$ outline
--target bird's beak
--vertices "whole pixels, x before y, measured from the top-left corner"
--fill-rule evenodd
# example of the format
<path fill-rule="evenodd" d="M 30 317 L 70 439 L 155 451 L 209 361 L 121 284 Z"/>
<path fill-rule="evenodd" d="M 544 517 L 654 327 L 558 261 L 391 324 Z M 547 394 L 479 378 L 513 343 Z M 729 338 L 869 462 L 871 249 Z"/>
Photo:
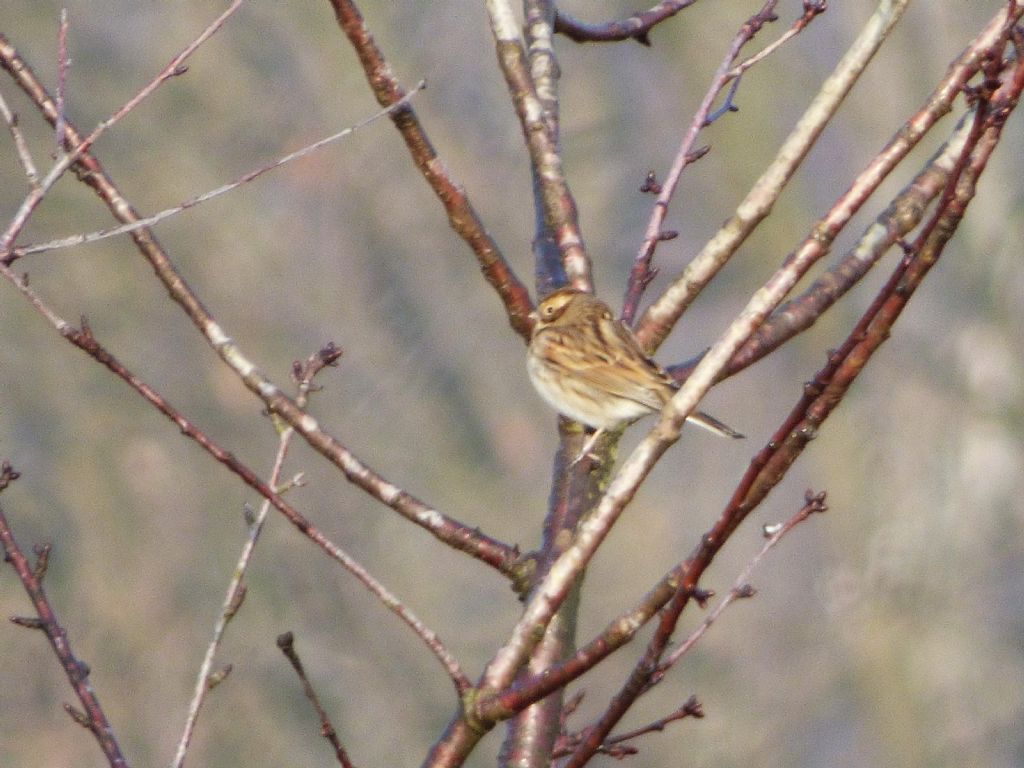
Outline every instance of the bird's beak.
<path fill-rule="evenodd" d="M 537 323 L 539 321 L 539 317 L 536 309 L 529 313 L 528 317 L 533 323 Z"/>

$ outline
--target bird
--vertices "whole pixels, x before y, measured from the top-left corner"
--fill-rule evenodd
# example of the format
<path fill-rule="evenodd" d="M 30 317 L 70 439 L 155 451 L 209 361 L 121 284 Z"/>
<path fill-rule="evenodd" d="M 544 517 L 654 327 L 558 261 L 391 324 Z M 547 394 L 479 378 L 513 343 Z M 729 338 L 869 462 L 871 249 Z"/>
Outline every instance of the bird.
<path fill-rule="evenodd" d="M 532 384 L 543 399 L 560 414 L 595 430 L 574 463 L 590 452 L 597 439 L 604 431 L 619 428 L 651 413 L 659 412 L 680 387 L 661 366 L 644 353 L 629 327 L 616 318 L 607 304 L 590 293 L 565 286 L 546 296 L 530 315 L 534 323 L 527 354 L 527 371 Z M 719 435 L 738 439 L 744 436 L 708 414 L 695 410 L 686 420 Z"/>

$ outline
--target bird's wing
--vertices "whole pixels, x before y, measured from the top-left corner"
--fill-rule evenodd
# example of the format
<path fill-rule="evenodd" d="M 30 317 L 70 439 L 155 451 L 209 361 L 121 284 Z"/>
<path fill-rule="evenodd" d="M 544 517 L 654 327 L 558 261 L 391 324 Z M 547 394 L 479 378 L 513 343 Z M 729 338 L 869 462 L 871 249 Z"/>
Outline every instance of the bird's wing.
<path fill-rule="evenodd" d="M 565 357 L 565 372 L 610 395 L 634 401 L 654 411 L 660 410 L 672 395 L 673 387 L 671 380 L 655 362 L 643 354 L 635 340 L 629 332 L 610 323 L 600 323 L 596 333 L 603 343 L 596 345 L 592 336 L 578 329 L 558 329 L 568 337 L 561 346 Z M 615 334 L 617 338 L 607 338 L 605 334 Z"/>

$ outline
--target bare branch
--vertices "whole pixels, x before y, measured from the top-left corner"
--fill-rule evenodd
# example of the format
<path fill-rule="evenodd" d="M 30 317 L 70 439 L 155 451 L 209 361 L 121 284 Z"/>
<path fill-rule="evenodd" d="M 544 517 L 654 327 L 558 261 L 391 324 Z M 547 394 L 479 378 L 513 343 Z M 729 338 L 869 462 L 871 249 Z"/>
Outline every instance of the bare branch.
<path fill-rule="evenodd" d="M 58 158 L 54 165 L 37 187 L 33 188 L 25 199 L 6 230 L 0 237 L 0 258 L 6 258 L 9 250 L 35 210 L 52 187 L 78 160 L 106 130 L 118 122 L 169 79 L 183 73 L 183 62 L 224 25 L 245 0 L 233 0 L 228 8 L 182 51 L 151 81 L 109 117 L 104 120 L 86 137 L 80 141 L 72 143 L 70 132 L 65 131 L 65 142 L 68 152 Z M 62 110 L 55 105 L 54 128 L 61 122 Z M 18 73 L 13 70 L 5 54 L 4 65 L 16 78 Z M 0 48 L 9 49 L 6 39 L 0 36 Z"/>
<path fill-rule="evenodd" d="M 632 324 L 643 293 L 653 278 L 651 265 L 657 244 L 661 242 L 669 205 L 678 187 L 682 174 L 686 167 L 704 155 L 707 150 L 695 150 L 695 142 L 701 130 L 712 121 L 711 110 L 718 96 L 731 79 L 730 70 L 743 47 L 752 40 L 765 24 L 774 19 L 773 10 L 778 0 L 768 0 L 761 10 L 745 22 L 730 43 L 722 60 L 683 139 L 664 183 L 660 185 L 643 241 L 634 261 L 627 284 L 621 317 L 626 324 Z M 725 110 L 731 103 L 733 89 L 727 96 Z"/>
<path fill-rule="evenodd" d="M 75 235 L 40 243 L 13 248 L 4 261 L 9 265 L 16 259 L 28 255 L 90 243 L 151 226 L 191 208 L 227 193 L 259 177 L 288 163 L 305 157 L 318 150 L 363 128 L 406 104 L 412 97 L 427 85 L 422 81 L 400 101 L 374 114 L 339 132 L 297 150 L 247 173 L 235 180 L 187 200 L 180 204 L 134 222 L 89 233 Z"/>
<path fill-rule="evenodd" d="M 555 31 L 564 35 L 576 42 L 612 42 L 633 39 L 645 46 L 652 45 L 648 34 L 655 26 L 694 4 L 697 0 L 664 0 L 647 11 L 635 14 L 621 21 L 613 21 L 597 24 L 590 24 L 577 20 L 563 11 L 557 10 L 555 20 Z"/>
<path fill-rule="evenodd" d="M 0 509 L 0 541 L 3 545 L 5 561 L 11 563 L 32 603 L 38 617 L 38 628 L 44 631 L 84 711 L 80 713 L 65 705 L 69 714 L 77 713 L 76 721 L 92 732 L 104 754 L 111 768 L 127 768 L 128 763 L 123 754 L 113 730 L 104 712 L 89 677 L 90 671 L 88 665 L 74 655 L 67 632 L 59 622 L 46 594 L 41 575 L 45 568 L 33 567 L 20 549 L 2 509 Z M 0 467 L 0 491 L 5 488 L 19 476 L 5 460 Z"/>
<path fill-rule="evenodd" d="M 247 537 L 229 583 L 220 614 L 215 624 L 212 637 L 206 651 L 198 673 L 192 699 L 189 704 L 187 716 L 171 768 L 179 768 L 183 765 L 199 714 L 207 694 L 213 688 L 210 684 L 215 655 L 220 646 L 228 625 L 240 607 L 246 592 L 243 580 L 271 506 L 269 500 L 264 499 L 259 512 L 249 524 Z M 294 431 L 289 428 L 281 432 L 268 485 L 278 493 L 282 492 L 280 485 L 284 462 Z"/>
<path fill-rule="evenodd" d="M 609 738 L 598 748 L 597 752 L 619 759 L 635 754 L 640 750 L 626 743 L 649 733 L 661 732 L 670 724 L 690 717 L 700 719 L 704 717 L 704 711 L 702 706 L 695 696 L 690 696 L 679 708 L 664 717 L 646 725 L 628 732 Z M 578 734 L 573 737 L 569 738 L 556 755 L 560 757 L 571 755 L 582 739 L 584 734 Z"/>
<path fill-rule="evenodd" d="M 861 33 L 824 83 L 812 102 L 783 144 L 773 161 L 754 185 L 731 218 L 712 238 L 675 281 L 646 311 L 637 325 L 637 338 L 648 352 L 655 351 L 692 301 L 770 211 L 784 187 L 835 113 L 844 98 L 905 10 L 908 0 L 894 0 L 880 6 L 868 21 Z M 761 318 L 750 316 L 750 330 L 760 324 Z M 741 332 L 727 346 L 740 341 Z M 768 301 L 762 307 L 769 310 L 772 302 Z M 743 315 L 754 309 L 749 304 Z M 725 353 L 725 345 L 717 353 Z"/>
<path fill-rule="evenodd" d="M 328 741 L 334 750 L 337 759 L 342 768 L 355 768 L 339 738 L 311 683 L 308 678 L 294 645 L 294 635 L 290 632 L 285 632 L 277 638 L 277 644 L 292 666 L 301 681 L 305 695 L 313 706 L 320 720 L 321 726 L 321 733 Z"/>
<path fill-rule="evenodd" d="M 575 201 L 565 178 L 560 152 L 554 138 L 549 134 L 543 105 L 530 72 L 515 16 L 509 0 L 486 0 L 485 5 L 489 15 L 498 61 L 515 108 L 529 153 L 545 220 L 545 230 L 553 235 L 560 251 L 567 281 L 580 290 L 592 290 L 591 264 L 583 243 Z"/>
<path fill-rule="evenodd" d="M 23 168 L 30 187 L 38 186 L 38 172 L 24 137 L 18 125 L 18 115 L 12 112 L 2 94 L 0 92 L 0 112 L 12 135 L 18 156 Z"/>
<path fill-rule="evenodd" d="M 390 115 L 406 144 L 416 166 L 444 207 L 451 227 L 470 246 L 487 281 L 495 289 L 503 303 L 512 328 L 525 340 L 529 339 L 531 325 L 528 316 L 533 307 L 527 290 L 505 259 L 499 247 L 489 235 L 460 183 L 454 179 L 437 154 L 411 105 L 407 104 Z M 366 26 L 361 13 L 351 0 L 330 0 L 339 24 L 358 56 L 368 81 L 380 105 L 388 108 L 403 99 L 406 95 Z"/>
<path fill-rule="evenodd" d="M 659 666 L 651 678 L 649 685 L 653 685 L 663 679 L 665 673 L 696 645 L 711 626 L 734 601 L 754 595 L 750 583 L 751 576 L 766 554 L 778 544 L 791 530 L 814 514 L 827 511 L 826 496 L 825 491 L 817 493 L 807 490 L 803 507 L 783 523 L 776 526 L 765 526 L 766 541 L 762 547 L 741 572 L 727 594 L 692 633 Z"/>
<path fill-rule="evenodd" d="M 450 546 L 467 553 L 511 576 L 518 554 L 517 550 L 449 517 L 395 486 L 363 463 L 334 438 L 320 429 L 319 425 L 261 373 L 219 325 L 179 273 L 150 230 L 142 229 L 130 233 L 135 243 L 171 296 L 182 308 L 218 354 L 240 377 L 248 388 L 262 399 L 271 413 L 277 414 L 289 424 L 316 450 L 341 470 L 348 480 Z M 107 175 L 98 161 L 89 153 L 84 153 L 74 165 L 82 171 L 80 178 L 100 196 L 119 220 L 133 222 L 141 218 Z M 56 118 L 53 102 L 28 65 L 0 35 L 0 65 L 7 69 L 48 120 L 54 122 Z M 79 146 L 83 144 L 70 121 L 66 128 L 69 144 Z M 21 280 L 0 261 L 0 272 L 22 289 Z M 60 318 L 50 317 L 47 310 L 32 302 L 59 329 Z"/>
<path fill-rule="evenodd" d="M 816 17 L 827 10 L 827 0 L 805 0 L 803 13 L 784 34 L 756 54 L 749 57 L 728 72 L 730 78 L 738 78 L 751 67 L 769 56 L 787 42 L 805 29 Z"/>

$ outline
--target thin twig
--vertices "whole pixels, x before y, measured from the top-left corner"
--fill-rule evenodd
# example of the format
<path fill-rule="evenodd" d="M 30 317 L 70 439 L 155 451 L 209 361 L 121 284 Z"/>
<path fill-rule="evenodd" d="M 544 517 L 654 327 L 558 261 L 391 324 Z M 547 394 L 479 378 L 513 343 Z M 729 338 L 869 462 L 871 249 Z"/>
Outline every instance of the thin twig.
<path fill-rule="evenodd" d="M 731 83 L 721 106 L 714 111 L 709 113 L 705 119 L 701 127 L 705 127 L 709 126 L 727 114 L 738 112 L 740 108 L 736 105 L 734 100 L 739 88 L 741 81 L 741 77 L 736 77 L 731 79 Z"/>
<path fill-rule="evenodd" d="M 355 768 L 351 761 L 315 691 L 305 672 L 303 665 L 294 646 L 294 635 L 289 631 L 277 637 L 277 645 L 288 660 L 299 677 L 305 694 L 317 713 L 321 724 L 321 733 L 331 744 L 340 765 L 344 768 Z"/>
<path fill-rule="evenodd" d="M 66 101 L 67 75 L 70 62 L 68 55 L 67 39 L 68 29 L 68 12 L 66 8 L 62 8 L 60 14 L 58 41 L 58 75 L 56 95 L 57 120 L 55 128 L 55 145 L 56 149 L 55 156 L 59 156 L 65 151 L 64 144 L 64 132 Z"/>
<path fill-rule="evenodd" d="M 787 42 L 805 29 L 817 16 L 826 11 L 827 7 L 827 0 L 804 0 L 804 12 L 791 26 L 787 31 L 776 40 L 757 53 L 749 57 L 729 71 L 728 76 L 732 78 L 738 78 L 751 67 L 769 56 Z"/>
<path fill-rule="evenodd" d="M 0 92 L 0 112 L 12 135 L 18 156 L 29 182 L 29 186 L 33 188 L 38 185 L 38 172 L 24 137 L 18 125 L 18 115 L 12 111 Z"/>
<path fill-rule="evenodd" d="M 3 546 L 5 561 L 11 563 L 32 603 L 38 619 L 33 622 L 17 621 L 13 623 L 39 629 L 44 631 L 84 711 L 80 712 L 65 703 L 65 709 L 82 725 L 93 733 L 111 768 L 128 768 L 128 763 L 123 754 L 113 730 L 103 710 L 91 681 L 88 665 L 74 655 L 66 630 L 59 622 L 42 583 L 42 577 L 45 572 L 44 558 L 48 556 L 48 548 L 40 550 L 40 561 L 34 568 L 18 545 L 6 517 L 0 508 L 0 542 Z M 0 491 L 5 488 L 19 476 L 5 460 L 0 467 Z"/>
<path fill-rule="evenodd" d="M 637 13 L 625 19 L 601 23 L 591 24 L 579 21 L 563 11 L 557 9 L 555 20 L 555 31 L 576 42 L 613 42 L 633 39 L 645 46 L 651 46 L 649 34 L 654 27 L 695 3 L 697 0 L 663 0 L 649 10 Z"/>
<path fill-rule="evenodd" d="M 434 148 L 426 131 L 412 106 L 408 104 L 392 114 L 391 119 L 405 142 L 415 165 L 445 209 L 451 227 L 473 251 L 484 277 L 502 301 L 510 324 L 520 337 L 528 341 L 532 327 L 528 317 L 533 308 L 528 291 L 504 257 L 498 245 L 490 235 L 473 206 L 464 188 L 453 176 Z M 340 27 L 357 53 L 366 78 L 381 106 L 387 107 L 401 100 L 405 94 L 384 54 L 377 45 L 356 5 L 350 0 L 330 0 Z"/>
<path fill-rule="evenodd" d="M 738 576 L 729 592 L 704 619 L 701 623 L 658 667 L 651 679 L 649 685 L 653 685 L 660 681 L 668 670 L 696 645 L 711 626 L 732 603 L 739 599 L 751 597 L 754 593 L 750 583 L 751 576 L 766 554 L 778 544 L 791 530 L 814 514 L 827 511 L 826 496 L 825 491 L 817 493 L 808 490 L 805 495 L 805 505 L 781 525 L 764 528 L 767 540 Z"/>
<path fill-rule="evenodd" d="M 772 11 L 778 0 L 768 0 L 761 10 L 742 25 L 730 43 L 681 142 L 665 181 L 660 185 L 643 240 L 634 261 L 627 284 L 621 317 L 626 324 L 632 324 L 642 296 L 653 277 L 651 265 L 658 243 L 662 241 L 665 223 L 670 203 L 676 192 L 685 168 L 705 154 L 694 150 L 698 135 L 712 120 L 712 108 L 721 91 L 730 82 L 729 72 L 740 52 L 772 17 Z M 723 111 L 729 106 L 737 83 L 727 96 Z"/>
<path fill-rule="evenodd" d="M 427 85 L 421 80 L 401 101 L 374 114 L 337 133 L 317 141 L 247 173 L 231 182 L 189 199 L 178 205 L 131 223 L 96 231 L 14 248 L 7 258 L 7 264 L 12 263 L 14 259 L 31 254 L 60 249 L 90 243 L 151 226 L 186 210 L 224 194 L 292 161 L 300 159 L 331 143 L 345 137 L 387 115 L 399 108 Z"/>
<path fill-rule="evenodd" d="M 212 637 L 208 645 L 198 672 L 193 695 L 189 705 L 185 723 L 174 758 L 171 763 L 172 768 L 179 768 L 183 765 L 199 714 L 207 694 L 211 690 L 210 681 L 216 652 L 219 648 L 228 625 L 236 614 L 245 594 L 243 580 L 271 506 L 270 501 L 264 498 L 257 516 L 249 525 L 246 539 L 230 580 L 220 614 L 215 624 Z M 278 492 L 284 462 L 294 431 L 289 428 L 281 432 L 275 457 L 268 484 Z"/>
<path fill-rule="evenodd" d="M 638 749 L 625 743 L 647 734 L 662 731 L 670 724 L 688 718 L 702 719 L 705 715 L 703 708 L 696 696 L 690 696 L 682 705 L 672 712 L 665 716 L 644 726 L 609 738 L 599 747 L 598 752 L 618 759 L 638 753 Z M 565 738 L 558 747 L 553 757 L 563 757 L 571 754 L 583 738 L 583 734 L 576 734 Z"/>
<path fill-rule="evenodd" d="M 128 114 L 167 80 L 181 74 L 185 71 L 183 62 L 208 39 L 219 30 L 240 7 L 244 0 L 233 0 L 228 8 L 218 17 L 143 88 L 110 116 L 104 120 L 85 138 L 73 146 L 65 142 L 68 152 L 58 157 L 53 167 L 25 199 L 6 230 L 0 238 L 0 258 L 6 258 L 9 250 L 35 210 L 52 187 L 93 144 L 99 137 Z M 55 125 L 60 122 L 63 112 L 58 109 L 55 118 Z"/>
<path fill-rule="evenodd" d="M 653 353 L 667 336 L 685 310 L 705 286 L 768 214 L 784 188 L 816 141 L 906 8 L 909 0 L 893 0 L 882 4 L 869 19 L 860 34 L 823 84 L 802 117 L 783 143 L 773 160 L 752 187 L 733 215 L 666 290 L 645 312 L 636 326 L 636 335 L 644 349 Z M 750 320 L 750 331 L 761 323 L 761 310 L 754 310 L 755 303 L 769 310 L 777 292 L 775 284 L 768 284 L 742 313 Z M 720 355 L 749 333 L 744 329 L 717 350 Z M 725 361 L 717 361 L 704 372 L 722 367 Z"/>

